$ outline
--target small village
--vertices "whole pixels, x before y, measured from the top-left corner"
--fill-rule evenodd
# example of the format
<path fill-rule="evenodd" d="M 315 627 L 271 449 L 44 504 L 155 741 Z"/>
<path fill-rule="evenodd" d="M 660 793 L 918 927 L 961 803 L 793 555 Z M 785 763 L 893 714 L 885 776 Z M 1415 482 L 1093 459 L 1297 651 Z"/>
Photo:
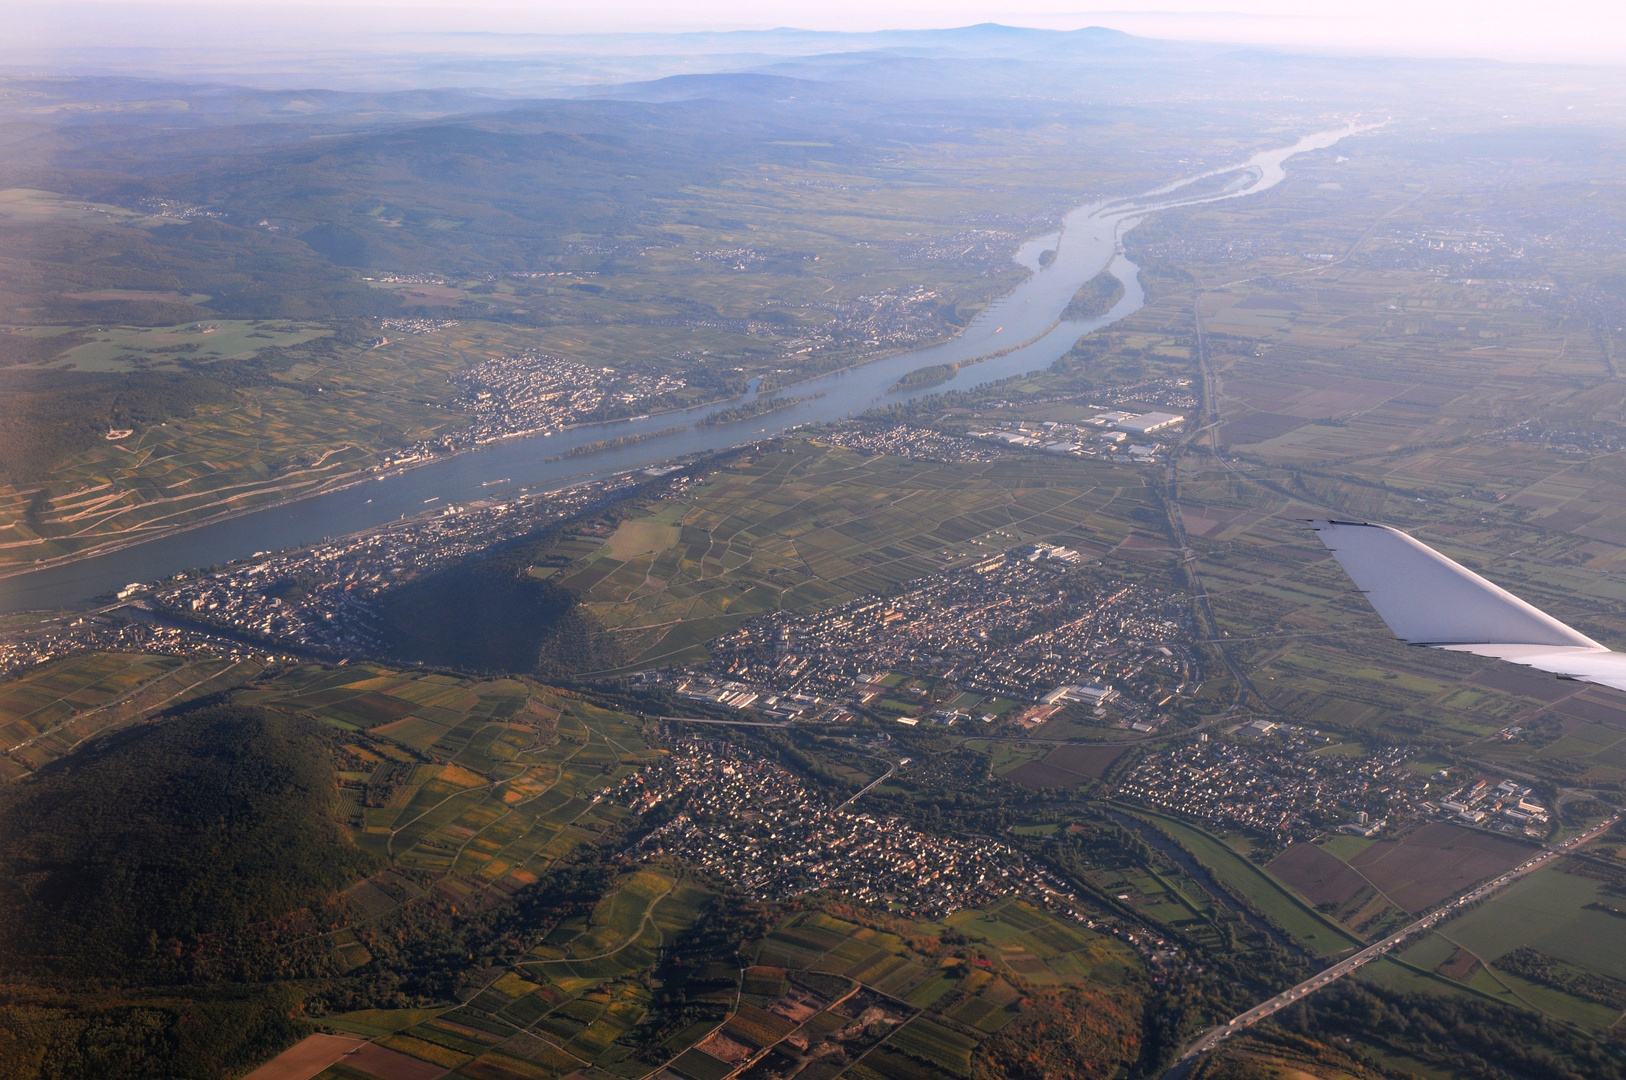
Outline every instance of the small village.
<path fill-rule="evenodd" d="M 820 890 L 913 917 L 941 918 L 963 908 L 983 905 L 1017 891 L 1038 899 L 1071 899 L 1062 880 L 995 839 L 930 835 L 896 820 L 872 815 L 846 805 L 833 808 L 791 771 L 726 742 L 690 737 L 674 739 L 671 757 L 608 790 L 608 797 L 642 815 L 663 807 L 667 819 L 625 853 L 637 860 L 671 854 L 722 878 L 746 894 L 762 900 L 784 900 Z"/>
<path fill-rule="evenodd" d="M 684 388 L 686 380 L 674 376 L 623 373 L 611 368 L 590 368 L 535 350 L 483 362 L 451 378 L 459 392 L 454 407 L 470 416 L 467 426 L 416 443 L 394 454 L 384 465 L 410 464 L 438 454 L 482 446 L 512 437 L 556 432 L 577 424 L 629 415 L 633 408 Z"/>
<path fill-rule="evenodd" d="M 824 321 L 799 328 L 797 336 L 780 344 L 780 353 L 786 357 L 796 357 L 831 348 L 864 353 L 880 349 L 901 349 L 919 346 L 946 336 L 951 328 L 945 325 L 940 314 L 941 297 L 938 292 L 921 287 L 906 291 L 898 289 L 859 295 L 843 301 L 817 301 L 804 305 L 808 311 L 827 315 Z"/>
<path fill-rule="evenodd" d="M 1152 731 L 1157 711 L 1178 695 L 1193 693 L 1199 681 L 1197 659 L 1189 644 L 1189 610 L 1178 597 L 1141 584 L 1112 581 L 1085 567 L 1079 552 L 1042 542 L 990 555 L 972 566 L 922 578 L 892 597 L 867 596 L 818 613 L 775 613 L 713 642 L 708 667 L 664 673 L 680 695 L 739 709 L 752 708 L 785 719 L 839 719 L 853 706 L 868 706 L 905 723 L 991 724 L 1018 703 L 1038 703 L 1015 714 L 1032 727 L 1071 704 L 1083 703 L 1105 717 L 1109 702 L 1123 726 Z"/>
<path fill-rule="evenodd" d="M 1550 813 L 1532 789 L 1511 779 L 1467 773 L 1453 768 L 1430 770 L 1415 765 L 1421 751 L 1411 746 L 1385 746 L 1371 750 L 1352 744 L 1341 744 L 1317 730 L 1260 719 L 1213 737 L 1204 732 L 1197 741 L 1146 756 L 1118 787 L 1118 794 L 1158 808 L 1271 837 L 1280 843 L 1309 840 L 1338 831 L 1369 839 L 1422 820 L 1447 820 L 1501 832 L 1543 837 Z"/>
<path fill-rule="evenodd" d="M 237 660 L 258 657 L 271 661 L 278 658 L 273 650 L 248 645 L 204 630 L 166 625 L 125 617 L 118 612 L 90 614 L 56 622 L 48 627 L 0 635 L 0 677 L 68 656 L 92 652 L 119 652 L 169 655 L 183 657 L 216 656 Z"/>
<path fill-rule="evenodd" d="M 842 426 L 832 434 L 820 436 L 820 441 L 870 454 L 881 454 L 912 460 L 957 463 L 996 460 L 1000 455 L 999 450 L 979 440 L 945 433 L 909 424 L 899 424 L 881 428 L 860 424 Z"/>

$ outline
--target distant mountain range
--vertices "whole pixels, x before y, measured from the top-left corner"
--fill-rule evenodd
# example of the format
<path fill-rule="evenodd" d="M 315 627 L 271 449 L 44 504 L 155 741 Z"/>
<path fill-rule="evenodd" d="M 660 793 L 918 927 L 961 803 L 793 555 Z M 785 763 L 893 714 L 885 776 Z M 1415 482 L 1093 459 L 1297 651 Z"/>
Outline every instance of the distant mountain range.
<path fill-rule="evenodd" d="M 107 5 L 102 17 L 65 28 L 60 10 L 24 5 L 18 9 L 17 33 L 0 48 L 0 74 L 113 75 L 221 81 L 273 89 L 405 90 L 432 87 L 476 88 L 496 96 L 593 93 L 603 87 L 654 82 L 675 76 L 760 70 L 793 60 L 821 68 L 850 65 L 853 59 L 1093 60 L 1212 52 L 1217 47 L 1155 41 L 1100 27 L 1063 31 L 986 24 L 948 29 L 846 33 L 789 29 L 702 33 L 569 35 L 369 31 L 335 36 L 314 47 L 285 25 L 257 26 L 255 8 L 243 9 L 235 22 L 201 12 L 188 21 L 186 44 L 178 46 L 169 34 L 148 41 L 162 20 L 132 20 L 133 5 Z"/>

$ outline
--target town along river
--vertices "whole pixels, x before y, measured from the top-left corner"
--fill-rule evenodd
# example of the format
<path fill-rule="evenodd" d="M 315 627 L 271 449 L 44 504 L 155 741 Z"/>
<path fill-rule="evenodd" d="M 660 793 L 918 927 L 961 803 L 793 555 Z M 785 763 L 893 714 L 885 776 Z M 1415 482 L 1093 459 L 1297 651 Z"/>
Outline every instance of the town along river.
<path fill-rule="evenodd" d="M 802 425 L 839 420 L 883 404 L 973 387 L 1051 366 L 1084 335 L 1136 312 L 1144 303 L 1136 268 L 1121 252 L 1121 236 L 1147 214 L 1163 209 L 1246 197 L 1271 188 L 1285 177 L 1284 163 L 1294 155 L 1327 147 L 1360 129 L 1354 127 L 1310 135 L 1292 146 L 1259 152 L 1242 164 L 1174 182 L 1132 198 L 1091 203 L 1066 214 L 1061 233 L 1027 242 L 1014 257 L 1034 274 L 983 312 L 954 340 L 884 358 L 768 394 L 804 399 L 789 407 L 735 423 L 700 425 L 696 421 L 732 402 L 511 440 L 317 496 L 254 511 L 100 554 L 0 579 L 0 612 L 68 607 L 136 582 L 152 581 L 192 567 L 206 566 L 367 529 L 453 503 L 495 497 L 519 487 L 538 490 L 624 472 L 666 459 L 731 447 Z M 1078 289 L 1106 268 L 1124 284 L 1124 294 L 1106 315 L 1080 322 L 1059 318 Z M 962 365 L 952 380 L 911 392 L 890 392 L 901 377 L 922 367 L 951 363 Z M 575 456 L 568 451 L 588 444 L 627 438 L 622 444 Z M 1041 268 L 1038 256 L 1049 249 L 1056 255 Z M 483 486 L 497 477 L 507 478 L 502 487 Z"/>

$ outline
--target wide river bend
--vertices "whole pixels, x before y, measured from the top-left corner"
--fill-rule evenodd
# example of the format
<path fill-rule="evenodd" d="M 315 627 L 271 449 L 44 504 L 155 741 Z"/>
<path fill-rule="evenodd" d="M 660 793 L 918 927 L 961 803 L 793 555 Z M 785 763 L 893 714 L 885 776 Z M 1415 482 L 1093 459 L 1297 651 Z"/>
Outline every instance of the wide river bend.
<path fill-rule="evenodd" d="M 1085 335 L 1138 311 L 1144 301 L 1137 267 L 1122 254 L 1122 236 L 1146 215 L 1164 209 L 1248 197 L 1269 189 L 1285 179 L 1285 162 L 1296 155 L 1325 148 L 1362 129 L 1351 127 L 1312 134 L 1287 147 L 1260 151 L 1243 163 L 1185 178 L 1130 198 L 1095 202 L 1067 213 L 1060 232 L 1026 242 L 1014 257 L 1034 274 L 983 312 L 955 339 L 820 377 L 777 392 L 806 400 L 772 413 L 731 424 L 699 426 L 694 422 L 728 403 L 514 439 L 320 495 L 254 511 L 99 554 L 0 579 L 0 613 L 70 607 L 135 582 L 152 581 L 191 567 L 206 566 L 367 529 L 435 507 L 498 496 L 515 488 L 540 490 L 624 472 L 674 457 L 727 448 L 800 426 L 843 419 L 879 405 L 972 387 L 1050 367 Z M 1124 283 L 1124 295 L 1105 316 L 1083 321 L 1061 321 L 1060 315 L 1080 287 L 1106 268 Z M 921 367 L 952 362 L 963 365 L 950 381 L 911 393 L 889 392 L 900 377 Z M 599 441 L 670 429 L 687 421 L 686 430 L 580 456 L 562 457 L 570 449 Z M 1049 249 L 1057 253 L 1042 269 L 1038 257 Z M 481 486 L 496 477 L 510 480 L 500 487 Z"/>

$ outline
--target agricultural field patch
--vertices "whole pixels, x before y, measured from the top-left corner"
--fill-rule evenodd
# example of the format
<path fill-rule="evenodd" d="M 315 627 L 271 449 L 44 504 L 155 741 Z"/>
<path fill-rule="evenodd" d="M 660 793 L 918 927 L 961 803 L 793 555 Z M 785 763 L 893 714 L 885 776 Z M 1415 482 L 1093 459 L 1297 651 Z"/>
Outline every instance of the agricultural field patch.
<path fill-rule="evenodd" d="M 1354 898 L 1362 889 L 1370 887 L 1361 875 L 1331 853 L 1313 844 L 1302 843 L 1291 845 L 1267 866 L 1270 873 L 1296 890 L 1313 904 L 1343 904 Z"/>
<path fill-rule="evenodd" d="M 1126 746 L 1094 745 L 1064 745 L 1053 750 L 1042 759 L 1023 763 L 1005 773 L 1006 778 L 1029 787 L 1074 787 L 1102 777 L 1110 766 L 1127 750 Z"/>
<path fill-rule="evenodd" d="M 308 1080 L 365 1043 L 357 1038 L 318 1033 L 310 1035 L 249 1074 L 251 1080 Z"/>
<path fill-rule="evenodd" d="M 171 656 L 125 653 L 91 653 L 52 662 L 0 685 L 0 750 L 0 780 L 13 778 L 52 762 L 93 736 L 129 725 L 150 715 L 154 710 L 172 707 L 212 694 L 228 692 L 254 679 L 265 667 L 260 662 L 205 656 L 184 659 Z"/>
<path fill-rule="evenodd" d="M 594 804 L 589 795 L 634 767 L 649 753 L 632 719 L 566 699 L 533 684 L 429 674 L 396 675 L 379 668 L 360 666 L 342 669 L 297 668 L 242 694 L 241 700 L 333 721 L 362 709 L 375 717 L 414 713 L 353 738 L 355 771 L 346 781 L 358 804 L 359 843 L 410 870 L 451 875 L 475 889 L 510 893 L 538 880 L 554 862 L 615 824 L 621 812 L 607 804 Z M 438 717 L 432 725 L 415 715 L 426 711 Z M 387 895 L 372 907 L 394 906 Z M 612 928 L 603 939 L 617 938 Z"/>
<path fill-rule="evenodd" d="M 1054 767 L 1042 761 L 1026 761 L 1003 773 L 1006 779 L 1031 789 L 1060 788 L 1075 787 L 1087 782 L 1088 778 L 1070 770 Z"/>
<path fill-rule="evenodd" d="M 92 332 L 87 340 L 68 349 L 51 360 L 53 365 L 94 372 L 126 371 L 138 367 L 151 370 L 182 369 L 182 361 L 188 366 L 253 357 L 266 349 L 285 348 L 331 335 L 332 330 L 314 325 L 278 321 L 209 320 L 168 327 L 113 327 Z M 109 295 L 101 294 L 78 294 L 72 299 L 196 302 L 192 297 Z"/>
<path fill-rule="evenodd" d="M 340 1059 L 336 1064 L 338 1069 L 347 1070 L 353 1069 L 382 1080 L 436 1080 L 450 1070 L 448 1065 L 420 1059 L 375 1043 L 364 1043 Z M 331 1069 L 319 1076 L 344 1075 Z"/>
<path fill-rule="evenodd" d="M 609 558 L 624 561 L 638 557 L 655 555 L 675 545 L 681 537 L 681 527 L 677 524 L 651 519 L 624 521 L 605 544 L 605 553 Z"/>
<path fill-rule="evenodd" d="M 976 1048 L 1020 1016 L 1019 1003 L 1032 986 L 1073 987 L 1086 994 L 1120 986 L 1125 971 L 1139 964 L 1138 957 L 1117 942 L 1021 901 L 1009 900 L 987 909 L 959 911 L 944 924 L 918 924 L 886 932 L 820 911 L 798 915 L 780 925 L 754 947 L 755 953 L 793 966 L 749 971 L 784 970 L 790 991 L 753 1012 L 744 1007 L 725 1029 L 737 1043 L 762 1045 L 771 1028 L 756 1029 L 765 1010 L 790 1028 L 744 1075 L 757 1080 L 789 1076 L 816 1060 L 844 1066 L 863 1053 L 865 1063 L 873 1061 L 877 1042 L 895 1059 L 889 1069 L 905 1068 L 967 1076 Z M 910 943 L 914 934 L 941 935 L 951 931 L 968 945 L 950 955 L 921 952 Z"/>
<path fill-rule="evenodd" d="M 1359 939 L 1329 921 L 1290 893 L 1268 875 L 1215 837 L 1195 827 L 1165 816 L 1137 810 L 1134 815 L 1148 821 L 1184 848 L 1228 889 L 1236 892 L 1269 916 L 1297 940 L 1321 955 L 1341 953 L 1359 943 Z"/>
<path fill-rule="evenodd" d="M 1352 858 L 1349 863 L 1400 906 L 1415 915 L 1530 857 L 1533 849 L 1528 845 L 1445 823 L 1433 823 L 1398 841 L 1377 841 Z"/>
<path fill-rule="evenodd" d="M 1580 875 L 1546 867 L 1522 879 L 1494 898 L 1442 927 L 1447 934 L 1491 962 L 1520 947 L 1531 947 L 1550 957 L 1612 979 L 1626 980 L 1626 935 L 1621 934 L 1621 918 L 1610 911 L 1618 906 L 1618 899 L 1605 892 L 1606 883 Z"/>
<path fill-rule="evenodd" d="M 166 527 L 191 525 L 267 502 L 311 494 L 378 466 L 403 445 L 465 425 L 467 414 L 446 408 L 455 392 L 446 380 L 464 366 L 456 349 L 515 351 L 512 330 L 467 326 L 456 343 L 419 338 L 385 350 L 334 342 L 331 329 L 283 320 L 253 322 L 208 319 L 165 329 L 113 328 L 74 335 L 70 361 L 91 376 L 100 370 L 151 380 L 196 380 L 169 394 L 177 403 L 166 419 L 122 422 L 116 429 L 130 433 L 112 441 L 96 435 L 59 448 L 40 497 L 35 483 L 0 482 L 0 562 L 29 562 L 90 550 L 162 520 Z M 229 387 L 225 382 L 239 365 L 263 363 L 276 370 L 273 376 Z M 218 326 L 207 334 L 192 327 Z"/>

